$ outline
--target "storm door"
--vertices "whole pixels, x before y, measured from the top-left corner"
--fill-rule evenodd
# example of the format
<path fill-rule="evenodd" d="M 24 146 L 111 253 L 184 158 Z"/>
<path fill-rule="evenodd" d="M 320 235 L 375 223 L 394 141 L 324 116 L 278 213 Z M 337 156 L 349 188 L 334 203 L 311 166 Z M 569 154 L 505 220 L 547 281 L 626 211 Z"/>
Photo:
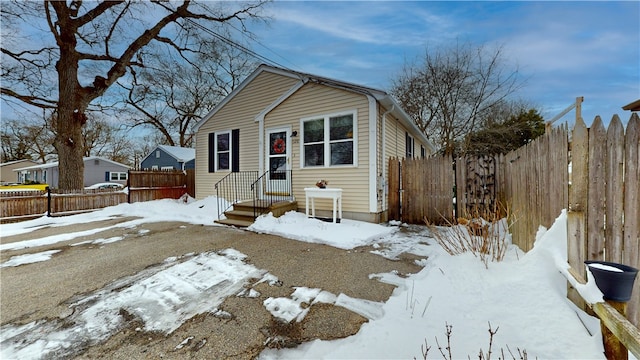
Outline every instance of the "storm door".
<path fill-rule="evenodd" d="M 266 163 L 268 167 L 265 195 L 289 196 L 291 192 L 290 149 L 289 132 L 291 131 L 287 128 L 273 129 L 267 131 L 267 156 Z"/>

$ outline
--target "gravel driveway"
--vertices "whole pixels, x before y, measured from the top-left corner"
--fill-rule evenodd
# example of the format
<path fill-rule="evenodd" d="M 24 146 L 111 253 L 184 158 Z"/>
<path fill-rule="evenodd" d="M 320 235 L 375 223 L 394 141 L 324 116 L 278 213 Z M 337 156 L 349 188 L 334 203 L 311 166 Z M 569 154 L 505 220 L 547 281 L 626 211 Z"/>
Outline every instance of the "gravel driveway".
<path fill-rule="evenodd" d="M 296 287 L 318 288 L 336 294 L 344 294 L 354 298 L 383 302 L 391 296 L 394 286 L 370 279 L 369 274 L 396 271 L 400 274 L 416 273 L 421 269 L 414 263 L 415 257 L 408 255 L 395 262 L 371 253 L 365 248 L 348 251 L 324 245 L 311 244 L 227 227 L 194 225 L 176 222 L 145 223 L 137 227 L 118 228 L 52 245 L 22 250 L 9 250 L 0 252 L 0 261 L 5 262 L 12 256 L 49 250 L 61 250 L 48 261 L 0 269 L 0 324 L 24 324 L 41 319 L 66 319 L 75 310 L 68 305 L 85 294 L 101 289 L 119 279 L 136 274 L 171 257 L 233 248 L 248 256 L 245 262 L 278 277 L 277 285 L 262 283 L 252 287 L 261 294 L 257 297 L 228 297 L 219 308 L 224 311 L 224 316 L 208 313 L 195 316 L 169 335 L 140 331 L 140 319 L 124 315 L 128 325 L 100 344 L 80 346 L 63 357 L 88 359 L 97 358 L 120 359 L 166 358 L 175 359 L 254 358 L 266 347 L 294 346 L 298 343 L 315 339 L 335 339 L 355 334 L 367 319 L 343 307 L 326 304 L 315 304 L 301 323 L 284 324 L 276 320 L 265 308 L 263 301 L 268 297 L 289 297 Z M 121 223 L 132 219 L 122 218 L 108 221 L 37 230 L 28 234 L 1 238 L 3 244 Z M 89 244 L 70 246 L 81 241 L 124 236 L 126 240 L 103 245 Z"/>

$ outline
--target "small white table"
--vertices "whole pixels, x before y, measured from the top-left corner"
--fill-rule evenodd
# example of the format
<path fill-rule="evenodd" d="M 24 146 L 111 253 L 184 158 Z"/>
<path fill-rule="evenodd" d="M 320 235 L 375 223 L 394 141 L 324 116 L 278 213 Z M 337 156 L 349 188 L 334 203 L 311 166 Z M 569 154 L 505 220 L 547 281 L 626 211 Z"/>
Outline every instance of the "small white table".
<path fill-rule="evenodd" d="M 312 187 L 310 188 L 304 188 L 305 193 L 306 207 L 306 216 L 309 217 L 309 200 L 311 200 L 311 216 L 315 218 L 315 207 L 314 198 L 327 198 L 333 200 L 333 223 L 336 223 L 336 209 L 338 212 L 338 218 L 341 219 L 342 217 L 342 188 L 324 188 Z"/>

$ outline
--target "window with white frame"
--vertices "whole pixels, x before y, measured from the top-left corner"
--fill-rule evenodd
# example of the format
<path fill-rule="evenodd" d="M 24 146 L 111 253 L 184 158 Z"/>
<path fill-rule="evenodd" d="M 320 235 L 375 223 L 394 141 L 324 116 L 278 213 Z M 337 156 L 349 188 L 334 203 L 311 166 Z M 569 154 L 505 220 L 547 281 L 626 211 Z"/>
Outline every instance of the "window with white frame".
<path fill-rule="evenodd" d="M 301 125 L 303 142 L 302 146 L 303 160 L 301 163 L 303 167 L 324 167 L 344 165 L 356 165 L 356 149 L 357 141 L 356 136 L 357 132 L 355 119 L 356 117 L 355 112 L 351 112 L 311 118 L 301 120 Z"/>
<path fill-rule="evenodd" d="M 225 170 L 230 170 L 231 148 L 230 146 L 231 142 L 231 131 L 226 131 L 224 132 L 216 133 L 215 138 L 215 155 L 216 171 Z"/>
<path fill-rule="evenodd" d="M 127 172 L 110 172 L 110 180 L 113 181 L 122 181 L 127 180 Z"/>

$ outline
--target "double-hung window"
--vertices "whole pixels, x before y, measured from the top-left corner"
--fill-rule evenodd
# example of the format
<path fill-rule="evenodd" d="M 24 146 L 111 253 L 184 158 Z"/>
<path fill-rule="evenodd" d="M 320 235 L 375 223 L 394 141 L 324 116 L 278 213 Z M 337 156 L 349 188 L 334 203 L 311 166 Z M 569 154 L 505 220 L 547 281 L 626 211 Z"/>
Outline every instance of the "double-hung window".
<path fill-rule="evenodd" d="M 112 181 L 122 181 L 127 180 L 127 172 L 110 172 L 110 174 L 109 179 Z"/>
<path fill-rule="evenodd" d="M 355 112 L 350 112 L 303 119 L 301 121 L 301 125 L 303 141 L 302 147 L 303 159 L 302 166 L 306 168 L 309 167 L 325 167 L 345 165 L 357 165 L 356 153 L 357 142 L 356 135 L 357 131 L 356 126 L 356 116 Z"/>
<path fill-rule="evenodd" d="M 413 159 L 415 154 L 414 149 L 414 138 L 406 132 L 405 136 L 406 142 L 406 158 L 409 159 Z"/>
<path fill-rule="evenodd" d="M 230 146 L 231 142 L 231 131 L 227 131 L 223 132 L 216 133 L 215 138 L 215 149 L 216 171 L 226 170 L 230 170 L 231 148 Z"/>

